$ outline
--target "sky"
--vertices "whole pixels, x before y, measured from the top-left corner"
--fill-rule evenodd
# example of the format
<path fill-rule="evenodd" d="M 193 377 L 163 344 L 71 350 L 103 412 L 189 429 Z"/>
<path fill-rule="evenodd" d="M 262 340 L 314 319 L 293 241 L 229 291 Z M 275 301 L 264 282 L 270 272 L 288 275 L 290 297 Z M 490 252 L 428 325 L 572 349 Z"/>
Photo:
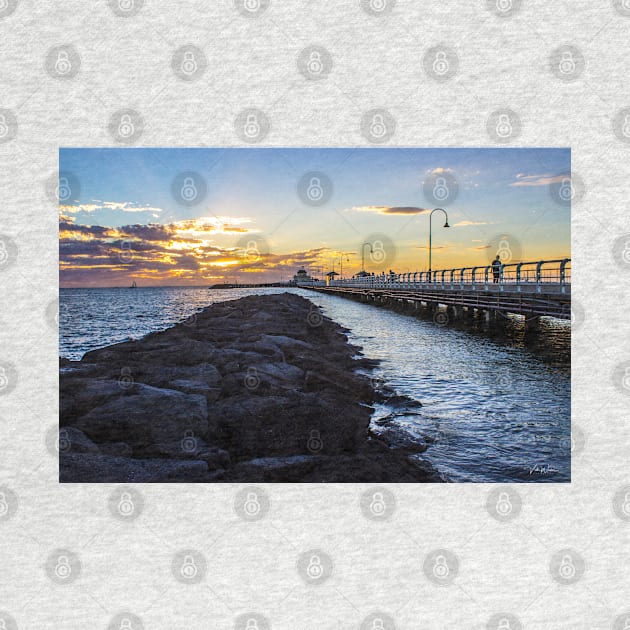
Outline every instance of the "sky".
<path fill-rule="evenodd" d="M 224 282 L 263 283 L 290 279 L 302 266 L 314 277 L 333 270 L 347 278 L 363 269 L 373 273 L 423 271 L 429 267 L 429 228 L 431 222 L 433 270 L 489 264 L 498 252 L 504 263 L 570 258 L 570 202 L 558 195 L 570 180 L 571 157 L 569 148 L 175 148 L 61 148 L 59 153 L 60 287 L 128 286 L 134 279 L 139 286 L 210 285 Z M 445 213 L 430 211 L 440 206 L 448 215 L 449 228 L 445 228 Z"/>

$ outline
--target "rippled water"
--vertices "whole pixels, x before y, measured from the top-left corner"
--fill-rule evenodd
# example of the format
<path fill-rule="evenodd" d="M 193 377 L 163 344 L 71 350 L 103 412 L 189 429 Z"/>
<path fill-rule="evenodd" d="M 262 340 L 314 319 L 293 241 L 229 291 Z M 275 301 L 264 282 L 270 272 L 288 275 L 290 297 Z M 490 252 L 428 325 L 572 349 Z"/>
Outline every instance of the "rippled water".
<path fill-rule="evenodd" d="M 549 320 L 542 331 L 530 339 L 516 325 L 509 335 L 492 339 L 485 333 L 438 326 L 432 322 L 330 295 L 294 289 L 322 307 L 328 316 L 351 330 L 351 341 L 363 347 L 364 356 L 382 360 L 373 374 L 379 383 L 423 403 L 421 408 L 407 411 L 378 405 L 372 422 L 377 430 L 383 417 L 394 414 L 391 423 L 431 443 L 422 458 L 429 460 L 447 480 L 482 482 L 557 482 L 570 480 L 570 325 Z M 62 289 L 60 293 L 60 355 L 69 358 L 78 359 L 88 350 L 142 335 L 167 327 L 212 303 L 251 294 L 278 293 L 286 289 L 267 289 L 141 288 L 134 290 L 122 289 Z"/>

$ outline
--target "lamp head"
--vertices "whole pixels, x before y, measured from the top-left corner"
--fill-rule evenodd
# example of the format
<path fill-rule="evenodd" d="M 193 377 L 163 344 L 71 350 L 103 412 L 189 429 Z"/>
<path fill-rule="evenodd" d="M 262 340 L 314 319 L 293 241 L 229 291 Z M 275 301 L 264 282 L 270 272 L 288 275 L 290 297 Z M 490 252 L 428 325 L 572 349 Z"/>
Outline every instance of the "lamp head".
<path fill-rule="evenodd" d="M 448 222 L 448 221 L 447 219 L 443 227 L 445 228 L 449 228 L 450 226 Z"/>

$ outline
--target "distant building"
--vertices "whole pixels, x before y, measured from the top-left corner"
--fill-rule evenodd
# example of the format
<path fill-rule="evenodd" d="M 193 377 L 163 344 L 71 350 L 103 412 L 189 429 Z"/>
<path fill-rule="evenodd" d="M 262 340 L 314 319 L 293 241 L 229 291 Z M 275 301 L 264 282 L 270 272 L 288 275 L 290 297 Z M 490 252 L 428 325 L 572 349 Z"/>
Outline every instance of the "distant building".
<path fill-rule="evenodd" d="M 337 272 L 333 271 L 326 273 L 326 286 L 330 286 L 332 281 L 334 281 L 335 277 L 339 275 Z"/>
<path fill-rule="evenodd" d="M 308 273 L 302 268 L 297 271 L 298 272 L 294 275 L 293 280 L 295 284 L 312 284 L 314 279 L 308 275 Z"/>

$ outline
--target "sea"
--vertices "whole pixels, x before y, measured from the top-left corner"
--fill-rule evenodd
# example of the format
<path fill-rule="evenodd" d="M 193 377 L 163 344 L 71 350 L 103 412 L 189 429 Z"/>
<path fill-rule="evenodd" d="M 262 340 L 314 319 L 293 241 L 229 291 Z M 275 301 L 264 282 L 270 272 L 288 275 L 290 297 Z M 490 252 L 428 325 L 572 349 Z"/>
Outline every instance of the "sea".
<path fill-rule="evenodd" d="M 571 386 L 570 369 L 571 323 L 544 317 L 539 331 L 528 335 L 516 318 L 500 335 L 491 335 L 483 329 L 457 328 L 303 288 L 257 288 L 211 289 L 203 287 L 141 287 L 136 289 L 122 288 L 61 289 L 59 310 L 60 356 L 78 361 L 87 351 L 145 335 L 169 327 L 213 303 L 240 298 L 246 295 L 293 292 L 312 300 L 326 315 L 348 329 L 349 342 L 361 347 L 363 356 L 380 360 L 369 374 L 378 388 L 421 405 L 376 404 L 372 420 L 374 431 L 391 425 L 430 445 L 419 457 L 430 462 L 445 481 L 497 483 L 568 482 L 571 477 Z"/>

